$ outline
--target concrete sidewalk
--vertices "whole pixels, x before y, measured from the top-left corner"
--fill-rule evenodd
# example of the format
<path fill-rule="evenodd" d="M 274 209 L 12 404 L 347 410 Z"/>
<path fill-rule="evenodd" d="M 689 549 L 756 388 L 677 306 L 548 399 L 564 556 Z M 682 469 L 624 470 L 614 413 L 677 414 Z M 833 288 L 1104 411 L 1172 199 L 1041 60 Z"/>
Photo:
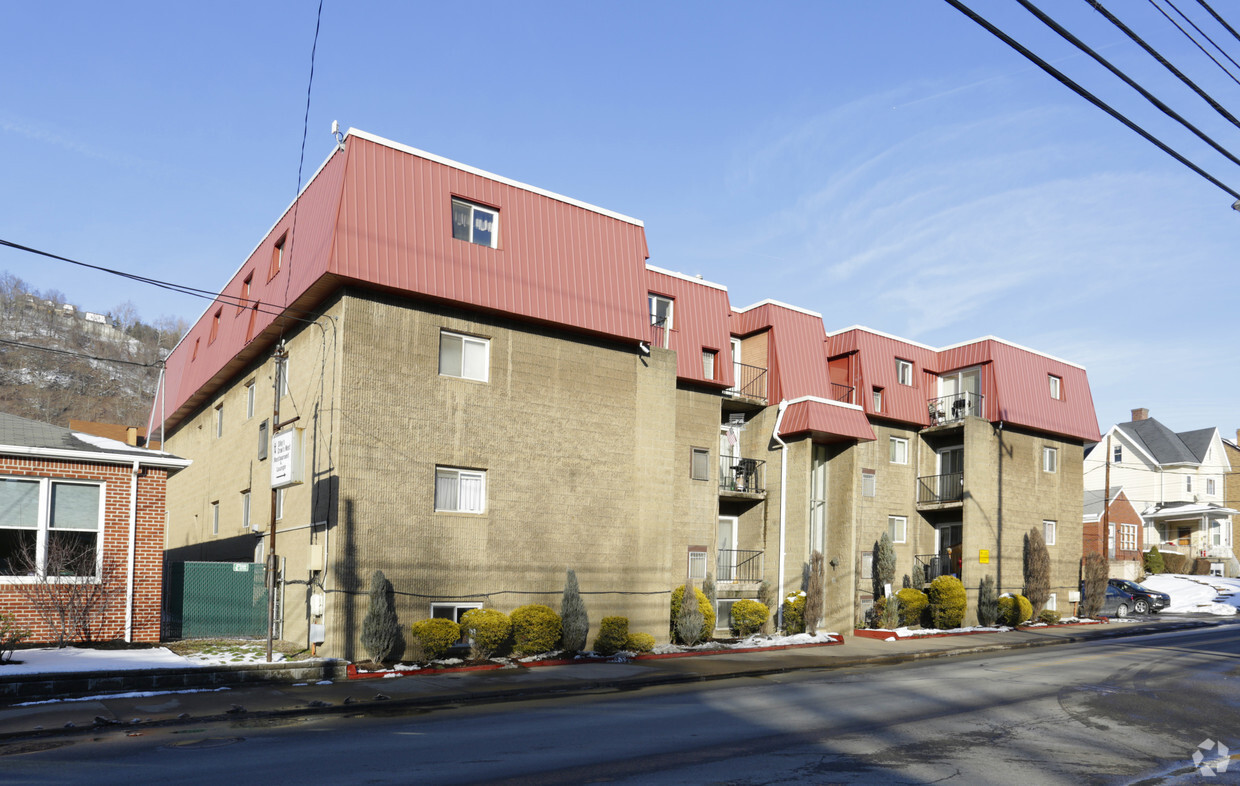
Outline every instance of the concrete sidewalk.
<path fill-rule="evenodd" d="M 1038 628 L 1007 632 L 887 641 L 845 635 L 844 644 L 757 652 L 733 651 L 717 654 L 620 662 L 594 662 L 572 665 L 452 672 L 380 679 L 339 679 L 287 684 L 247 684 L 144 696 L 131 693 L 0 706 L 0 741 L 123 727 L 139 732 L 145 726 L 228 720 L 293 717 L 311 714 L 356 712 L 363 707 L 408 708 L 510 701 L 541 697 L 765 675 L 800 670 L 876 666 L 928 658 L 973 654 L 1136 636 L 1224 624 L 1221 620 L 1194 620 Z"/>

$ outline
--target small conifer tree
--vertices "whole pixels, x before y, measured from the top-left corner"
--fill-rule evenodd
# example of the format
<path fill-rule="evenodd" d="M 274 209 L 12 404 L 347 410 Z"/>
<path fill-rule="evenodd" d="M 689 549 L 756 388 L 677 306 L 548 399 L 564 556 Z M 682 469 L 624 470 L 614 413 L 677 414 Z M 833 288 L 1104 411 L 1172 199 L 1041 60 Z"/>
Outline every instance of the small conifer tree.
<path fill-rule="evenodd" d="M 1144 560 L 1144 569 L 1147 574 L 1160 574 L 1166 571 L 1165 561 L 1156 544 L 1152 544 Z"/>
<path fill-rule="evenodd" d="M 707 571 L 702 587 L 702 591 L 708 600 L 712 608 L 717 608 L 717 595 L 716 586 L 713 580 L 711 572 Z"/>
<path fill-rule="evenodd" d="M 1084 556 L 1083 575 L 1082 600 L 1080 606 L 1080 615 L 1086 617 L 1091 617 L 1100 611 L 1105 600 L 1105 596 L 1108 576 L 1108 568 L 1106 559 L 1100 553 L 1092 552 Z"/>
<path fill-rule="evenodd" d="M 691 580 L 687 580 L 684 586 L 684 592 L 675 621 L 675 629 L 676 639 L 684 644 L 691 645 L 697 643 L 704 635 L 705 618 L 700 608 L 700 604 L 691 601 L 698 596 Z"/>
<path fill-rule="evenodd" d="M 560 614 L 562 625 L 562 648 L 567 651 L 579 652 L 585 651 L 589 627 L 587 612 L 579 591 L 577 579 L 573 570 L 569 569 L 566 576 L 566 582 L 561 604 Z"/>
<path fill-rule="evenodd" d="M 361 642 L 375 663 L 387 663 L 394 659 L 399 649 L 403 649 L 403 641 L 400 627 L 394 607 L 392 586 L 381 570 L 375 570 L 371 577 L 369 597 L 369 608 L 362 625 Z"/>
<path fill-rule="evenodd" d="M 995 583 L 993 576 L 987 575 L 980 582 L 978 592 L 977 615 L 979 625 L 985 627 L 993 626 L 998 618 L 999 611 Z"/>
<path fill-rule="evenodd" d="M 1049 597 L 1050 583 L 1050 560 L 1045 541 L 1040 530 L 1035 527 L 1026 534 L 1024 540 L 1024 572 L 1025 588 L 1024 595 L 1033 607 L 1032 615 L 1035 616 L 1041 611 Z"/>
<path fill-rule="evenodd" d="M 925 575 L 924 566 L 919 562 L 914 561 L 911 582 L 912 589 L 924 590 L 925 580 Z"/>
<path fill-rule="evenodd" d="M 875 544 L 872 557 L 872 572 L 873 598 L 878 598 L 884 596 L 886 585 L 894 582 L 896 562 L 894 549 L 888 533 L 884 532 L 879 540 Z"/>

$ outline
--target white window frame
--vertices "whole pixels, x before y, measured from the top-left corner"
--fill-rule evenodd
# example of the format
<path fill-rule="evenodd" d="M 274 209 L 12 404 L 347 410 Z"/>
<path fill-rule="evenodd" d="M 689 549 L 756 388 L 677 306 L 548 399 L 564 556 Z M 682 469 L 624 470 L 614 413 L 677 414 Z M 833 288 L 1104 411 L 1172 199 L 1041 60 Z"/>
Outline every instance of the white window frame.
<path fill-rule="evenodd" d="M 1216 493 L 1216 486 L 1214 478 L 1206 478 L 1206 489 L 1205 493 L 1210 496 L 1214 496 Z"/>
<path fill-rule="evenodd" d="M 251 379 L 246 385 L 246 416 L 247 420 L 254 416 L 256 395 L 255 380 Z"/>
<path fill-rule="evenodd" d="M 241 522 L 242 528 L 246 530 L 250 529 L 251 520 L 251 494 L 250 490 L 241 492 L 242 511 Z"/>
<path fill-rule="evenodd" d="M 1052 611 L 1057 611 L 1057 593 L 1049 593 L 1045 606 L 1045 609 Z"/>
<path fill-rule="evenodd" d="M 873 576 L 873 552 L 862 552 L 861 575 L 861 580 L 871 581 Z"/>
<path fill-rule="evenodd" d="M 289 395 L 289 385 L 291 366 L 291 358 L 283 358 L 281 362 L 276 364 L 276 373 L 278 377 L 279 395 L 282 398 Z"/>
<path fill-rule="evenodd" d="M 1138 525 L 1127 523 L 1121 523 L 1119 535 L 1120 540 L 1118 548 L 1122 551 L 1136 551 L 1137 547 Z"/>
<path fill-rule="evenodd" d="M 461 617 L 468 611 L 483 608 L 482 602 L 438 602 L 430 604 L 430 618 L 436 618 L 436 609 L 441 609 L 450 611 L 450 616 L 446 617 L 459 625 Z M 467 646 L 471 643 L 468 638 L 463 635 L 456 643 L 456 646 Z"/>
<path fill-rule="evenodd" d="M 691 465 L 690 467 L 692 480 L 706 481 L 710 480 L 710 452 L 708 448 L 691 447 Z M 702 472 L 698 472 L 699 467 L 697 466 L 699 459 L 702 464 Z"/>
<path fill-rule="evenodd" d="M 1048 374 L 1048 381 L 1050 397 L 1055 400 L 1062 400 L 1062 377 L 1052 374 Z"/>
<path fill-rule="evenodd" d="M 1117 464 L 1121 464 L 1123 460 L 1123 449 L 1122 444 L 1117 443 L 1113 446 L 1112 463 Z"/>
<path fill-rule="evenodd" d="M 712 349 L 703 348 L 702 353 L 702 366 L 704 379 L 711 380 L 716 379 L 715 375 L 717 363 L 717 351 Z"/>
<path fill-rule="evenodd" d="M 1043 446 L 1042 453 L 1042 468 L 1044 472 L 1051 473 L 1057 473 L 1058 463 L 1058 449 L 1055 447 Z"/>
<path fill-rule="evenodd" d="M 907 516 L 888 515 L 888 533 L 892 542 L 898 544 L 902 544 L 907 542 Z"/>
<path fill-rule="evenodd" d="M 1057 522 L 1054 520 L 1043 520 L 1043 535 L 1046 546 L 1052 546 L 1056 545 L 1056 540 Z"/>
<path fill-rule="evenodd" d="M 912 386 L 913 382 L 913 362 L 896 358 L 896 373 L 898 385 Z"/>
<path fill-rule="evenodd" d="M 499 220 L 499 211 L 500 210 L 457 197 L 452 197 L 452 206 L 453 238 L 488 248 L 498 248 Z M 469 238 L 458 237 L 456 230 L 456 209 L 458 205 L 469 208 Z M 476 234 L 478 230 L 476 223 L 478 213 L 488 214 L 491 218 L 491 225 L 489 242 L 483 242 L 477 238 Z"/>
<path fill-rule="evenodd" d="M 1193 476 L 1191 475 L 1185 475 L 1186 485 L 1185 493 L 1192 493 L 1193 489 L 1193 482 L 1192 484 Z"/>
<path fill-rule="evenodd" d="M 276 489 L 275 512 L 275 519 L 278 521 L 282 519 L 284 515 L 284 511 L 285 493 L 287 489 L 283 487 Z"/>
<path fill-rule="evenodd" d="M 873 410 L 876 412 L 882 412 L 883 388 L 879 387 L 872 388 L 873 406 Z"/>
<path fill-rule="evenodd" d="M 876 497 L 876 472 L 863 470 L 861 475 L 862 497 Z"/>
<path fill-rule="evenodd" d="M 441 329 L 439 347 L 439 375 L 453 378 L 464 379 L 481 382 L 489 382 L 490 352 L 490 339 Z M 481 347 L 484 354 L 483 363 L 483 371 L 481 375 L 471 375 L 466 373 L 466 346 L 471 347 Z M 445 369 L 445 341 L 460 341 L 460 369 Z"/>
<path fill-rule="evenodd" d="M 96 537 L 96 562 L 93 576 L 51 577 L 53 583 L 80 581 L 84 579 L 98 582 L 102 569 L 104 542 L 105 515 L 107 506 L 107 482 L 25 476 L 0 476 L 0 480 L 11 480 L 38 483 L 37 500 L 35 557 L 37 576 L 0 576 L 0 584 L 19 584 L 40 581 L 46 568 L 49 532 L 56 529 L 66 532 L 79 532 L 92 531 L 78 528 L 52 528 L 51 524 L 53 487 L 58 485 L 73 486 L 89 486 L 98 488 L 98 506 L 96 526 L 94 530 Z M 26 527 L 5 527 L 0 521 L 0 528 L 26 530 Z"/>
<path fill-rule="evenodd" d="M 435 471 L 434 498 L 434 508 L 436 512 L 473 514 L 484 514 L 486 510 L 487 488 L 486 470 L 481 470 L 444 466 L 436 466 Z M 465 478 L 479 480 L 481 484 L 480 504 L 472 508 L 463 508 L 460 493 L 460 481 Z M 456 502 L 454 507 L 446 507 L 449 501 L 439 499 L 439 488 L 440 480 L 448 481 L 455 477 Z"/>
<path fill-rule="evenodd" d="M 658 321 L 656 317 L 657 311 L 657 305 L 662 302 L 667 304 L 666 313 L 666 317 L 664 321 L 663 329 L 669 331 L 673 329 L 674 319 L 675 302 L 674 298 L 669 297 L 648 292 L 648 307 L 651 325 L 657 325 Z"/>
<path fill-rule="evenodd" d="M 214 501 L 210 503 L 211 509 L 211 523 L 212 529 L 211 534 L 218 537 L 220 529 L 220 505 L 219 501 Z"/>
<path fill-rule="evenodd" d="M 705 579 L 707 571 L 707 551 L 704 549 L 691 549 L 687 553 L 688 566 L 687 564 L 688 575 L 690 579 L 701 581 Z"/>
<path fill-rule="evenodd" d="M 889 439 L 889 462 L 893 464 L 906 465 L 909 463 L 909 439 L 892 436 Z"/>
<path fill-rule="evenodd" d="M 215 436 L 217 439 L 222 437 L 224 421 L 224 406 L 222 402 L 216 406 L 214 411 L 215 417 Z"/>

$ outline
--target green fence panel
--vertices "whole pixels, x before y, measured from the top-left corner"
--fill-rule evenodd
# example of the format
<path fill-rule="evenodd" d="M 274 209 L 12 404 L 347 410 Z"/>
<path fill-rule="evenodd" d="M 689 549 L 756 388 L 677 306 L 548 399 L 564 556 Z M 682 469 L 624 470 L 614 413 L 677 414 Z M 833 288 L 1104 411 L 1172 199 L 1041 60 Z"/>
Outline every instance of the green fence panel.
<path fill-rule="evenodd" d="M 185 638 L 257 638 L 266 636 L 268 599 L 265 564 L 257 563 L 184 562 L 170 564 L 167 569 L 165 637 L 170 639 Z"/>

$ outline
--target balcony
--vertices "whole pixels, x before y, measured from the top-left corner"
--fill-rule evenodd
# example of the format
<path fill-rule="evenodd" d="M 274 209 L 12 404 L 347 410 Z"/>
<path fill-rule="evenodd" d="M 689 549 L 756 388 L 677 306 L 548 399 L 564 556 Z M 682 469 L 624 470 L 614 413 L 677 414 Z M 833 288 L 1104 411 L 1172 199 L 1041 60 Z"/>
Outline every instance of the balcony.
<path fill-rule="evenodd" d="M 927 584 L 940 576 L 949 575 L 959 576 L 960 564 L 952 565 L 953 560 L 949 556 L 932 554 L 930 555 L 915 555 L 914 560 L 922 566 L 925 580 Z"/>
<path fill-rule="evenodd" d="M 720 582 L 739 583 L 744 582 L 759 583 L 764 579 L 763 566 L 763 552 L 755 550 L 729 550 L 719 549 L 717 553 L 716 580 Z"/>
<path fill-rule="evenodd" d="M 656 320 L 652 318 L 650 340 L 651 346 L 668 349 L 668 339 L 670 331 L 666 326 L 666 319 L 660 319 Z"/>
<path fill-rule="evenodd" d="M 962 421 L 966 417 L 972 416 L 983 417 L 984 396 L 970 392 L 963 392 L 928 400 L 928 412 L 930 426 L 938 426 Z"/>
<path fill-rule="evenodd" d="M 963 472 L 918 477 L 918 493 L 917 502 L 918 506 L 930 506 L 953 507 L 962 504 L 964 494 L 963 487 Z"/>
<path fill-rule="evenodd" d="M 855 404 L 854 397 L 855 387 L 836 383 L 831 383 L 831 394 L 832 400 L 843 403 Z"/>
<path fill-rule="evenodd" d="M 734 363 L 735 386 L 724 391 L 725 395 L 732 398 L 743 398 L 755 400 L 765 405 L 767 401 L 767 368 L 753 366 L 740 363 Z"/>
<path fill-rule="evenodd" d="M 755 459 L 730 456 L 720 456 L 719 473 L 719 485 L 721 493 L 744 495 L 765 495 L 765 461 Z"/>

